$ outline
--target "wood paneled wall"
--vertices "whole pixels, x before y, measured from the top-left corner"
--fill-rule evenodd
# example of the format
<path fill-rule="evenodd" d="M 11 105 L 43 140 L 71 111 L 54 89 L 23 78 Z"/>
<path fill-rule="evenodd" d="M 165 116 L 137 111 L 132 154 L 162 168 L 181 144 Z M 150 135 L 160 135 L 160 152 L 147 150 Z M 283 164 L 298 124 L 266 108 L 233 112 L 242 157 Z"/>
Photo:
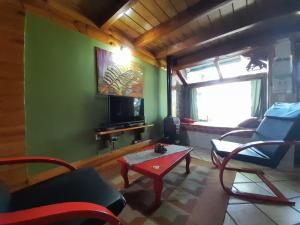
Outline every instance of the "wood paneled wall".
<path fill-rule="evenodd" d="M 23 7 L 20 0 L 1 0 L 0 3 L 0 157 L 5 157 L 16 156 L 25 154 L 24 98 L 24 58 L 23 54 L 24 48 L 24 25 L 25 15 Z M 16 166 L 0 166 L 0 181 L 6 184 L 11 189 L 12 189 L 27 181 L 26 171 L 26 167 L 22 165 Z"/>

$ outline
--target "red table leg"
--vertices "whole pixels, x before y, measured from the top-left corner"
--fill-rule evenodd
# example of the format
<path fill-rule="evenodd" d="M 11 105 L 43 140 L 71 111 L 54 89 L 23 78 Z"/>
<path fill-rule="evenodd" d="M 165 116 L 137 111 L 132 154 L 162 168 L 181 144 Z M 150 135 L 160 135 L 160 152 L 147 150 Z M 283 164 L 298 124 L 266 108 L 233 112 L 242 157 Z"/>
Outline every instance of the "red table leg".
<path fill-rule="evenodd" d="M 127 165 L 122 163 L 121 166 L 121 176 L 123 177 L 124 181 L 124 188 L 127 188 L 129 186 L 128 173 L 128 167 Z"/>
<path fill-rule="evenodd" d="M 190 172 L 190 167 L 189 169 L 191 158 L 190 153 L 187 154 L 185 160 L 186 158 L 186 174 L 189 174 Z"/>
<path fill-rule="evenodd" d="M 163 182 L 162 178 L 155 178 L 154 181 L 154 185 L 155 197 L 155 201 L 154 205 L 156 206 L 160 205 L 161 201 L 161 195 L 163 187 Z"/>

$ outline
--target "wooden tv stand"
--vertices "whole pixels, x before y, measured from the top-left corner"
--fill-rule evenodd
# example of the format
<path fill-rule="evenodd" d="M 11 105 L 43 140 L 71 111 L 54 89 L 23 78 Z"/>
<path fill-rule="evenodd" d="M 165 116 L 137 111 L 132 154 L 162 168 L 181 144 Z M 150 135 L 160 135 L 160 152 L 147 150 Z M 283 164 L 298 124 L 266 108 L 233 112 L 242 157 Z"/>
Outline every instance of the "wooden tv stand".
<path fill-rule="evenodd" d="M 112 129 L 113 130 L 100 131 L 95 133 L 96 139 L 97 141 L 101 140 L 107 143 L 113 143 L 115 142 L 117 138 L 116 137 L 126 132 L 130 132 L 134 133 L 135 137 L 135 139 L 133 140 L 140 141 L 141 139 L 141 133 L 144 132 L 144 129 L 150 127 L 154 126 L 154 124 L 146 124 L 144 125 L 140 125 L 131 127 Z"/>

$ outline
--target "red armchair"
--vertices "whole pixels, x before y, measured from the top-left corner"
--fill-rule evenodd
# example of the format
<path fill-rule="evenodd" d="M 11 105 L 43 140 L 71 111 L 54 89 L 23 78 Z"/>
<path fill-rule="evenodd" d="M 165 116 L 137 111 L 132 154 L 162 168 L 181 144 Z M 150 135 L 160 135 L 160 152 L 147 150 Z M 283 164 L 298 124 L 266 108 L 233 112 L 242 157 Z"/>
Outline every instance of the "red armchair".
<path fill-rule="evenodd" d="M 114 189 L 101 178 L 95 170 L 91 168 L 87 169 L 77 169 L 70 164 L 62 160 L 46 157 L 19 157 L 15 158 L 0 158 L 0 165 L 4 165 L 26 163 L 50 163 L 60 165 L 68 168 L 70 172 L 58 176 L 13 193 L 9 193 L 0 185 L 0 225 L 37 225 L 58 224 L 64 222 L 63 225 L 73 225 L 102 224 L 106 222 L 112 225 L 121 225 L 120 221 L 116 215 L 125 207 L 125 201 L 122 195 Z"/>

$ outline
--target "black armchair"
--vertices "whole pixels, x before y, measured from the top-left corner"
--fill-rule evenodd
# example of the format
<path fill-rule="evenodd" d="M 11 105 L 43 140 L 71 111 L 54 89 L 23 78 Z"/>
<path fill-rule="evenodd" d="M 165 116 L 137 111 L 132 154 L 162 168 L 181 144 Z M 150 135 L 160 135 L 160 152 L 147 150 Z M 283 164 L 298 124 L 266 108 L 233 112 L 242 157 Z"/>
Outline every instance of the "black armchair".
<path fill-rule="evenodd" d="M 264 118 L 256 130 L 243 130 L 233 131 L 223 135 L 217 140 L 215 139 L 211 140 L 212 145 L 211 158 L 215 166 L 220 169 L 220 181 L 223 188 L 228 194 L 248 200 L 253 200 L 257 201 L 270 202 L 280 204 L 295 204 L 289 201 L 264 175 L 263 170 L 253 169 L 234 168 L 226 166 L 230 160 L 234 159 L 257 164 L 274 168 L 276 168 L 289 149 L 291 145 L 295 145 L 300 144 L 300 131 L 300 103 L 276 103 L 269 109 L 267 111 Z M 226 169 L 244 172 L 253 173 L 260 177 L 264 182 L 273 192 L 276 196 L 275 197 L 271 196 L 259 195 L 251 193 L 242 193 L 238 191 L 234 191 L 224 185 L 223 178 L 224 170 Z M 226 141 L 222 140 L 226 137 L 238 133 L 253 133 L 250 143 L 244 144 Z"/>
<path fill-rule="evenodd" d="M 61 160 L 45 157 L 19 157 L 15 158 L 0 158 L 0 165 L 22 163 L 38 163 L 43 162 L 48 163 L 52 163 L 64 166 L 68 168 L 70 172 L 63 174 L 26 188 L 12 193 L 7 192 L 3 186 L 0 186 L 0 225 L 34 225 L 43 224 L 86 225 L 98 225 L 107 222 L 114 225 L 121 224 L 120 220 L 116 217 L 122 210 L 125 206 L 126 202 L 122 195 L 101 178 L 99 174 L 92 168 L 78 169 L 67 163 Z"/>

